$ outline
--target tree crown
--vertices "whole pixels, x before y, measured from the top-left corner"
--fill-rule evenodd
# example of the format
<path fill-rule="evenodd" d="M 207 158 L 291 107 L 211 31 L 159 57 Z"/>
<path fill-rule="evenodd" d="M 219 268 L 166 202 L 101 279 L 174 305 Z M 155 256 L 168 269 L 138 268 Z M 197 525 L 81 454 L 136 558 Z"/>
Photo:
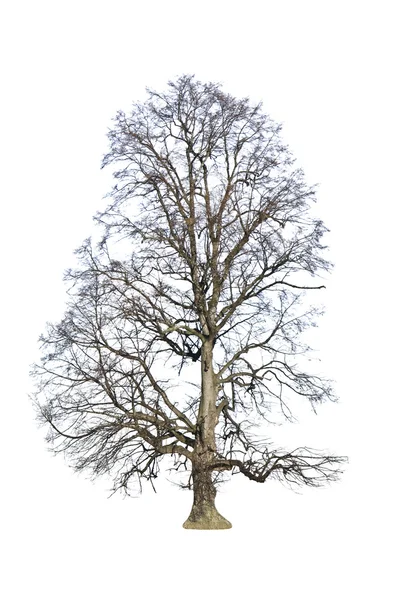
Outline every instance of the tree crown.
<path fill-rule="evenodd" d="M 116 184 L 110 194 L 111 204 L 95 218 L 105 233 L 97 248 L 88 239 L 79 250 L 80 268 L 68 272 L 66 278 L 71 282 L 69 309 L 61 323 L 50 325 L 42 339 L 45 355 L 35 370 L 38 382 L 37 402 L 42 421 L 50 424 L 50 438 L 68 455 L 77 470 L 88 469 L 94 474 L 115 473 L 115 488 L 127 488 L 131 478 L 156 478 L 160 458 L 168 454 L 175 457 L 177 468 L 195 460 L 199 427 L 211 417 L 214 436 L 210 469 L 216 472 L 237 471 L 259 482 L 271 475 L 287 481 L 317 485 L 337 476 L 342 457 L 325 457 L 304 447 L 291 452 L 274 451 L 250 432 L 256 417 L 269 420 L 271 409 L 278 405 L 287 419 L 294 418 L 290 406 L 299 397 L 308 399 L 312 405 L 335 398 L 329 381 L 303 371 L 299 356 L 310 349 L 300 338 L 305 329 L 314 325 L 320 309 L 302 304 L 305 291 L 324 287 L 312 279 L 330 268 L 321 239 L 327 228 L 311 214 L 316 191 L 306 184 L 280 134 L 281 128 L 262 111 L 262 107 L 224 93 L 219 85 L 201 83 L 192 76 L 181 76 L 164 94 L 149 90 L 146 102 L 134 104 L 130 113 L 119 112 L 109 135 L 110 148 L 104 159 L 104 166 L 114 165 Z M 181 387 L 182 371 L 192 374 L 192 362 L 202 363 L 201 377 Z M 205 411 L 204 399 L 211 389 L 214 397 Z M 175 375 L 166 374 L 166 365 Z"/>

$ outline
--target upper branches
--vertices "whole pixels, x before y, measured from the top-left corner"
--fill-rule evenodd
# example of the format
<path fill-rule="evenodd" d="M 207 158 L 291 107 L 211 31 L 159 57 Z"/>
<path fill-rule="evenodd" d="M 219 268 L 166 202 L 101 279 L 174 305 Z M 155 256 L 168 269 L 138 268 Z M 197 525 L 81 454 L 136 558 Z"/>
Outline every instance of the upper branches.
<path fill-rule="evenodd" d="M 308 278 L 330 266 L 322 254 L 321 239 L 325 230 L 323 223 L 310 217 L 309 208 L 314 198 L 314 190 L 306 185 L 301 171 L 295 168 L 291 154 L 280 138 L 280 127 L 261 111 L 261 105 L 252 106 L 247 99 L 237 100 L 226 94 L 216 84 L 202 84 L 189 76 L 183 76 L 163 95 L 150 90 L 147 103 L 134 105 L 130 114 L 118 112 L 114 128 L 109 132 L 110 148 L 103 165 L 115 164 L 119 169 L 114 173 L 118 182 L 112 192 L 112 203 L 98 219 L 106 226 L 107 236 L 114 234 L 135 238 L 140 244 L 138 253 L 144 262 L 150 259 L 152 267 L 191 287 L 193 301 L 202 323 L 214 330 L 215 326 L 214 313 L 216 306 L 223 317 L 216 326 L 221 329 L 239 305 L 272 286 L 301 288 L 311 286 Z M 131 220 L 131 213 L 139 210 L 138 218 Z"/>

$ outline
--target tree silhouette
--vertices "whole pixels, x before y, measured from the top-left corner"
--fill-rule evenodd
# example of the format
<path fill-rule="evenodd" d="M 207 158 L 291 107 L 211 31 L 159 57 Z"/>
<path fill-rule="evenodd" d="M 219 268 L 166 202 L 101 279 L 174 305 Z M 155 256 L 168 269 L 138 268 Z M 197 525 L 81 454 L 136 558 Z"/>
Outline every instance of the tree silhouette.
<path fill-rule="evenodd" d="M 63 452 L 77 471 L 88 470 L 94 475 L 113 474 L 114 488 L 128 490 L 131 482 L 157 478 L 162 457 L 173 456 L 176 469 L 190 473 L 186 485 L 194 492 L 193 508 L 183 527 L 198 529 L 223 529 L 232 526 L 215 508 L 216 486 L 227 472 L 241 474 L 260 483 L 272 477 L 291 483 L 317 486 L 339 477 L 344 457 L 330 456 L 304 447 L 288 451 L 273 448 L 269 440 L 254 434 L 257 423 L 270 423 L 270 415 L 279 410 L 286 419 L 292 419 L 295 400 L 305 398 L 314 406 L 335 398 L 329 382 L 301 367 L 309 349 L 301 334 L 314 325 L 320 310 L 303 301 L 307 291 L 323 288 L 313 277 L 330 268 L 321 241 L 326 227 L 310 213 L 316 192 L 309 187 L 280 136 L 280 127 L 262 112 L 262 107 L 224 93 L 219 85 L 202 83 L 189 75 L 170 83 L 165 94 L 149 90 L 146 102 L 134 104 L 131 113 L 119 112 L 109 134 L 110 148 L 103 165 L 116 165 L 115 182 L 109 207 L 96 217 L 104 236 L 98 245 L 87 240 L 78 251 L 80 267 L 65 274 L 70 283 L 68 308 L 61 323 L 50 324 L 42 337 L 43 359 L 33 370 L 37 380 L 35 400 L 41 422 L 49 425 L 48 438 L 56 452 Z"/>

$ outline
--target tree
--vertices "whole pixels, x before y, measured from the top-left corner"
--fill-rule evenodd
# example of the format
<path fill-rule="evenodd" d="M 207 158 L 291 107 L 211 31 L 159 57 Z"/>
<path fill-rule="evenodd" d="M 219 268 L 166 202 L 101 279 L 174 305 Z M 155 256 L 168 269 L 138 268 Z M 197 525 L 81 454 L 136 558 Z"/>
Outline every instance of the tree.
<path fill-rule="evenodd" d="M 254 431 L 259 423 L 269 423 L 271 411 L 278 409 L 286 419 L 293 419 L 292 404 L 302 397 L 314 406 L 335 398 L 330 382 L 301 368 L 309 348 L 300 335 L 314 325 L 320 309 L 303 305 L 304 296 L 325 287 L 313 278 L 330 268 L 321 240 L 327 228 L 310 214 L 316 191 L 306 184 L 280 134 L 281 127 L 263 113 L 262 107 L 224 93 L 219 85 L 201 83 L 192 76 L 183 76 L 169 84 L 166 94 L 149 90 L 146 102 L 134 104 L 130 115 L 120 111 L 109 134 L 110 148 L 103 165 L 116 165 L 115 182 L 107 209 L 96 216 L 103 235 L 98 245 L 88 239 L 78 251 L 80 268 L 69 270 L 65 277 L 70 283 L 68 308 L 60 324 L 50 324 L 42 337 L 43 359 L 33 370 L 38 382 L 35 396 L 40 422 L 49 425 L 48 439 L 56 452 L 63 452 L 77 471 L 86 470 L 94 476 L 113 473 L 115 489 L 128 490 L 131 482 L 156 479 L 162 458 L 173 456 L 175 470 L 188 473 L 185 485 L 194 491 L 193 508 L 183 527 L 197 529 L 223 529 L 232 526 L 215 508 L 216 488 L 225 475 L 239 473 L 259 483 L 273 477 L 285 482 L 316 486 L 337 479 L 345 458 L 321 453 L 304 447 L 289 451 L 277 449 Z"/>

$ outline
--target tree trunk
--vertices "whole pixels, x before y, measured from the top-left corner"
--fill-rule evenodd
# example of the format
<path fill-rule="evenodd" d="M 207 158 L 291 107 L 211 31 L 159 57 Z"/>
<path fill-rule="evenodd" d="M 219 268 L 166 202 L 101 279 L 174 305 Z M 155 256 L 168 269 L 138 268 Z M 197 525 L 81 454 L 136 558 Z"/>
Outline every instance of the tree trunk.
<path fill-rule="evenodd" d="M 194 457 L 192 464 L 192 472 L 194 499 L 190 515 L 182 526 L 187 529 L 227 529 L 232 527 L 231 523 L 219 514 L 215 506 L 216 489 L 212 479 L 212 470 L 211 466 L 216 452 L 215 429 L 217 422 L 216 412 L 217 386 L 212 363 L 213 341 L 210 339 L 203 344 L 201 359 L 202 365 L 202 379 L 201 402 L 199 407 Z"/>
<path fill-rule="evenodd" d="M 231 523 L 220 514 L 215 506 L 216 489 L 212 481 L 212 471 L 206 468 L 203 464 L 194 466 L 192 470 L 194 500 L 190 515 L 183 525 L 184 529 L 200 529 L 204 530 L 215 529 L 228 529 L 232 527 Z"/>

